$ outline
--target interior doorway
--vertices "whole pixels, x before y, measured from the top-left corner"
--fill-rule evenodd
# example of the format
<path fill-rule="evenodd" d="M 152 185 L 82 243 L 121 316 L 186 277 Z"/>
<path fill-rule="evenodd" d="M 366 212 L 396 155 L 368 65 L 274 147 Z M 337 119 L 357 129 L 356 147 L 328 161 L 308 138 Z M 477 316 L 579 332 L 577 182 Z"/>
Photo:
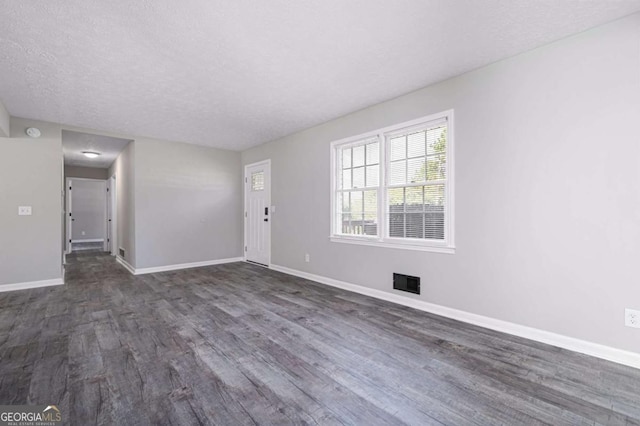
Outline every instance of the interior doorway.
<path fill-rule="evenodd" d="M 107 245 L 104 251 L 108 251 L 112 256 L 116 256 L 117 240 L 117 198 L 116 193 L 117 189 L 116 184 L 116 175 L 112 175 L 107 182 L 107 189 L 108 193 L 107 200 Z"/>
<path fill-rule="evenodd" d="M 108 210 L 109 194 L 107 183 L 104 179 L 75 178 L 67 178 L 67 249 L 67 253 L 85 250 L 94 250 L 107 251 L 109 242 Z"/>
<path fill-rule="evenodd" d="M 245 260 L 267 266 L 270 266 L 271 248 L 271 204 L 271 164 L 270 159 L 245 166 L 245 225 L 244 229 L 245 243 Z"/>

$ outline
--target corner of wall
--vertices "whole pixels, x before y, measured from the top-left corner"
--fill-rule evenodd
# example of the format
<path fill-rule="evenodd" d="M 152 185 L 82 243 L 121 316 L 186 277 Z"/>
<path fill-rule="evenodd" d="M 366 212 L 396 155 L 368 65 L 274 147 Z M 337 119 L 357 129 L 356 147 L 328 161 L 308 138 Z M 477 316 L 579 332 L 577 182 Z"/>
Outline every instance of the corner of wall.
<path fill-rule="evenodd" d="M 0 249 L 0 283 L 5 284 L 16 285 L 20 288 L 27 286 L 41 286 L 54 281 L 58 284 L 63 275 L 62 245 L 63 241 L 62 229 L 63 219 L 62 207 L 63 171 L 61 128 L 59 124 L 13 117 L 10 117 L 10 138 L 3 141 L 3 154 L 0 158 L 0 192 L 3 196 L 3 205 L 8 208 L 0 209 L 0 222 L 4 241 Z M 28 216 L 18 216 L 16 210 L 19 205 L 27 205 L 32 207 L 32 214 Z M 40 138 L 34 139 L 27 136 L 24 130 L 29 127 L 37 127 L 41 132 Z"/>
<path fill-rule="evenodd" d="M 10 131 L 10 116 L 7 110 L 0 99 L 0 137 L 10 137 L 11 132 Z"/>

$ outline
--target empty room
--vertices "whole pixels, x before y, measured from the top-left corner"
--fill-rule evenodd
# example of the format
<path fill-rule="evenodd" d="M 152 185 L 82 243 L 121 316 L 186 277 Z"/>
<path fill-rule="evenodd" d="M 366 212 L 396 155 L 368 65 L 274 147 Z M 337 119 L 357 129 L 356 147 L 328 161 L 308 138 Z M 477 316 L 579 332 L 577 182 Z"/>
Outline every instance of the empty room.
<path fill-rule="evenodd" d="M 640 425 L 640 0 L 276 0 L 204 1 L 0 0 L 0 424 L 15 425 Z"/>

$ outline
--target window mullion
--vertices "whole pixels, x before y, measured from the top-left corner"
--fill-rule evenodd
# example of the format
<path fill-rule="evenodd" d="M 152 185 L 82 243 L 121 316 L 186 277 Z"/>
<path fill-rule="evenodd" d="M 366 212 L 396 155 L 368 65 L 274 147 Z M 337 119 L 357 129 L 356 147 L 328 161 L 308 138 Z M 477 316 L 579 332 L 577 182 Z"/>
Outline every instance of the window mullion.
<path fill-rule="evenodd" d="M 384 241 L 387 237 L 388 230 L 387 217 L 388 216 L 387 209 L 387 171 L 388 146 L 386 138 L 383 134 L 379 134 L 378 137 L 380 149 L 379 148 L 380 158 L 380 187 L 378 197 L 379 202 L 378 213 L 378 220 L 380 228 L 379 237 L 380 241 Z"/>

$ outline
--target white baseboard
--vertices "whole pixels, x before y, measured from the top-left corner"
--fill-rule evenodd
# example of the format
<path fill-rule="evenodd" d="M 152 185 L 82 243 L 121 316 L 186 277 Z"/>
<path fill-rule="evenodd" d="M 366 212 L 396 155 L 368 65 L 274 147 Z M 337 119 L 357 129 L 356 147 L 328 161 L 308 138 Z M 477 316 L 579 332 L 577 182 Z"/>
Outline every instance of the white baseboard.
<path fill-rule="evenodd" d="M 116 261 L 119 263 L 128 270 L 131 274 L 136 275 L 136 270 L 126 261 L 119 255 L 116 255 Z"/>
<path fill-rule="evenodd" d="M 139 268 L 138 269 L 134 268 L 117 255 L 117 260 L 134 275 L 138 275 L 161 272 L 208 266 L 244 261 L 242 257 L 230 258 L 213 260 L 189 263 L 169 265 L 161 266 L 157 267 Z"/>
<path fill-rule="evenodd" d="M 76 240 L 72 240 L 72 244 L 75 243 L 85 243 L 100 242 L 104 242 L 104 239 L 80 239 Z"/>
<path fill-rule="evenodd" d="M 391 293 L 333 279 L 277 265 L 272 264 L 271 269 L 291 275 L 296 276 L 324 284 L 424 311 L 501 332 L 540 342 L 561 348 L 611 361 L 617 363 L 640 369 L 640 354 L 554 333 L 493 318 L 467 312 Z"/>
<path fill-rule="evenodd" d="M 64 283 L 63 278 L 58 278 L 56 279 L 27 282 L 7 284 L 0 285 L 0 292 L 4 292 L 36 288 L 52 286 L 63 285 Z"/>

